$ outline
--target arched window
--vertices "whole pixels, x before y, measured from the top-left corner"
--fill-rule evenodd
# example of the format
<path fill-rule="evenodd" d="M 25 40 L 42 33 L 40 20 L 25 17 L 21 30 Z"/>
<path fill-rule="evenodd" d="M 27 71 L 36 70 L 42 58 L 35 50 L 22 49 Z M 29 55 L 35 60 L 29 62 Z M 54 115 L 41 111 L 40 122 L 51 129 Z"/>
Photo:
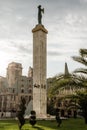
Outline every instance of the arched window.
<path fill-rule="evenodd" d="M 14 94 L 15 90 L 13 87 L 13 92 Z"/>
<path fill-rule="evenodd" d="M 21 93 L 24 93 L 24 89 L 21 89 Z"/>
<path fill-rule="evenodd" d="M 31 93 L 32 93 L 32 90 L 30 88 L 28 92 Z"/>

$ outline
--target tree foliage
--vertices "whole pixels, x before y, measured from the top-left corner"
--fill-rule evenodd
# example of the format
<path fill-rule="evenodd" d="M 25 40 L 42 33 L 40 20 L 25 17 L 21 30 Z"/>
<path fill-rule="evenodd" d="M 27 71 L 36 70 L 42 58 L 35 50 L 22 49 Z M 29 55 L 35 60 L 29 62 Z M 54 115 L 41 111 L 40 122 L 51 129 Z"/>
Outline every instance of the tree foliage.
<path fill-rule="evenodd" d="M 21 127 L 24 125 L 25 121 L 24 116 L 26 108 L 25 106 L 26 104 L 25 98 L 21 98 L 20 105 L 19 103 L 19 108 L 17 114 L 17 115 L 19 122 L 19 129 L 21 130 Z"/>
<path fill-rule="evenodd" d="M 74 56 L 72 57 L 74 61 L 76 61 L 80 63 L 86 67 L 87 65 L 87 49 L 80 49 L 79 52 L 80 56 Z M 83 74 L 87 74 L 87 69 L 85 68 L 79 68 L 74 71 L 74 72 Z"/>
<path fill-rule="evenodd" d="M 76 95 L 73 95 L 74 98 L 77 99 L 79 107 L 82 111 L 84 119 L 85 119 L 85 123 L 87 124 L 87 90 L 83 90 L 85 91 L 77 91 Z"/>
<path fill-rule="evenodd" d="M 33 110 L 32 109 L 29 121 L 32 126 L 34 126 L 36 123 L 36 112 Z"/>
<path fill-rule="evenodd" d="M 68 89 L 69 87 L 77 89 L 76 90 L 76 94 L 75 92 L 74 98 L 77 98 L 74 100 L 78 100 L 78 105 L 83 112 L 83 115 L 85 119 L 86 124 L 87 122 L 87 68 L 80 68 L 76 69 L 73 73 L 67 75 L 63 74 L 60 74 L 54 77 L 53 80 L 51 78 L 51 82 L 49 84 L 50 88 L 49 86 L 48 92 L 49 90 L 48 95 L 51 99 L 52 98 L 56 97 L 56 94 L 58 97 L 59 91 L 59 90 L 64 88 Z M 86 67 L 87 65 L 87 49 L 80 49 L 79 52 L 80 56 L 74 56 L 72 57 L 74 61 L 76 61 L 80 63 Z M 78 91 L 78 88 L 84 88 L 84 92 Z M 66 98 L 68 98 L 70 96 L 71 99 L 73 97 L 73 95 L 67 95 Z M 57 99 L 56 101 L 58 101 Z"/>

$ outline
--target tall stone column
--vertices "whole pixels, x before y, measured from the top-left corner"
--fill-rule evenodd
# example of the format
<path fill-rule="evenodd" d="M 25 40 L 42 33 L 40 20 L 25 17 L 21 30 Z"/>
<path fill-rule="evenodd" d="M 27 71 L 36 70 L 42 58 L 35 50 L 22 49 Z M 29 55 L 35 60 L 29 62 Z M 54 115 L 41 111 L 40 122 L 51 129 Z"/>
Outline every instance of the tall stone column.
<path fill-rule="evenodd" d="M 43 25 L 39 24 L 32 30 L 33 34 L 33 110 L 37 111 L 36 112 L 37 117 L 41 116 L 40 117 L 46 116 L 47 112 L 47 86 L 46 79 L 47 67 L 46 69 L 47 65 L 47 58 L 46 60 L 47 54 L 47 35 L 48 31 L 45 29 Z"/>

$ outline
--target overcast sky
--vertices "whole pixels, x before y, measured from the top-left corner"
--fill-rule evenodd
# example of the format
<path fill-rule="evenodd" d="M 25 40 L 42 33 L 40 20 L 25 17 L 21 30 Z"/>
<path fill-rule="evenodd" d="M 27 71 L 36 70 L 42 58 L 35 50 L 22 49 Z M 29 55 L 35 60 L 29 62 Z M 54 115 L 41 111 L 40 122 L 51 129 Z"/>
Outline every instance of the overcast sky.
<path fill-rule="evenodd" d="M 32 38 L 32 30 L 36 25 L 38 23 L 37 18 L 38 11 L 37 6 L 40 5 L 45 9 L 45 13 L 43 14 L 42 23 L 48 31 L 47 40 L 47 77 L 49 77 L 53 76 L 62 72 L 63 73 L 64 72 L 64 68 L 65 62 L 67 62 L 70 73 L 71 72 L 77 68 L 82 66 L 78 63 L 72 60 L 71 56 L 74 56 L 79 55 L 79 49 L 82 48 L 86 48 L 87 50 L 87 0 L 0 0 L 0 76 L 6 76 L 6 70 L 9 63 L 14 62 L 12 61 L 22 63 L 23 71 L 23 75 L 27 75 L 29 67 L 30 66 L 34 66 L 32 65 L 33 61 L 32 48 L 33 43 Z"/>

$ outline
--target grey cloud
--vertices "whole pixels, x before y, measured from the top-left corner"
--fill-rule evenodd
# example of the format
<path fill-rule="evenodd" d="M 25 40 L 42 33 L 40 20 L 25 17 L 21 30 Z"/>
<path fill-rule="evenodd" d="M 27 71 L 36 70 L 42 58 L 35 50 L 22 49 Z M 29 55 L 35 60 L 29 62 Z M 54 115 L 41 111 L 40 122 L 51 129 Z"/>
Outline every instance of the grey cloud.
<path fill-rule="evenodd" d="M 55 51 L 49 51 L 47 52 L 48 56 L 57 56 L 62 55 L 62 53 Z"/>
<path fill-rule="evenodd" d="M 46 14 L 45 14 L 47 19 L 46 19 L 47 22 L 50 22 L 48 18 L 47 18 L 48 16 L 51 17 L 52 16 L 51 22 L 55 20 L 53 19 L 57 20 L 54 22 L 58 22 L 57 21 L 59 22 L 60 19 L 64 20 L 64 17 L 68 14 L 70 13 L 71 15 L 73 12 L 73 15 L 80 14 L 80 16 L 81 18 L 81 15 L 85 15 L 86 17 L 87 11 L 87 4 L 86 4 L 80 0 L 52 0 L 54 1 L 49 1 L 48 5 L 47 3 L 46 12 L 47 10 Z"/>
<path fill-rule="evenodd" d="M 26 41 L 26 43 L 24 42 L 25 43 L 21 42 L 17 42 L 19 43 L 11 41 L 13 47 L 17 48 L 18 52 L 22 53 L 31 54 L 32 53 L 32 49 L 31 44 L 28 44 L 30 43 Z"/>
<path fill-rule="evenodd" d="M 31 47 L 30 49 L 23 46 L 19 46 L 18 48 L 19 50 L 18 51 L 28 54 L 31 54 L 32 52 Z"/>
<path fill-rule="evenodd" d="M 74 13 L 78 13 L 79 12 L 75 10 L 75 7 L 80 11 L 82 7 L 81 0 L 46 0 L 48 1 L 37 0 L 39 1 L 35 0 L 34 2 L 31 0 L 25 0 L 27 1 L 21 0 L 0 0 L 1 5 L 0 8 L 2 12 L 1 14 L 0 12 L 1 20 L 1 24 L 0 28 L 2 28 L 0 32 L 0 39 L 1 37 L 6 38 L 4 37 L 11 38 L 18 38 L 23 37 L 24 39 L 28 38 L 29 33 L 31 30 L 31 24 L 33 27 L 34 23 L 37 23 L 37 6 L 40 2 L 42 5 L 42 7 L 44 7 L 46 11 L 43 17 L 45 18 L 43 19 L 46 26 L 47 24 L 48 28 L 53 24 L 55 23 L 58 24 L 64 21 L 64 16 L 66 16 L 68 9 L 68 13 L 74 11 L 76 12 Z M 87 7 L 87 5 L 82 4 Z M 52 20 L 51 18 L 52 15 Z M 87 9 L 86 10 L 87 12 Z M 62 18 L 62 21 L 61 20 Z"/>
<path fill-rule="evenodd" d="M 58 58 L 62 56 L 69 56 L 74 53 L 79 48 L 83 46 L 87 47 L 86 46 L 87 42 L 86 38 L 87 18 L 87 4 L 86 0 L 0 0 L 0 39 L 9 39 L 9 41 L 4 43 L 4 46 L 2 46 L 0 41 L 0 48 L 3 52 L 10 53 L 10 55 L 18 59 L 18 60 L 22 59 L 24 63 L 24 58 L 26 55 L 26 59 L 32 56 L 32 44 L 30 44 L 32 41 L 32 33 L 31 31 L 33 27 L 37 24 L 37 14 L 38 10 L 37 8 L 38 4 L 42 4 L 42 8 L 45 8 L 45 12 L 42 19 L 42 22 L 48 30 L 48 38 L 49 36 L 48 43 L 48 60 L 48 64 L 49 62 L 49 57 L 51 60 L 51 57 L 54 58 L 57 56 Z M 71 15 L 70 16 L 70 17 L 67 16 Z M 29 64 L 29 63 L 30 62 L 26 63 Z"/>
<path fill-rule="evenodd" d="M 31 43 L 30 45 L 28 41 L 25 42 L 21 41 L 22 42 L 16 41 L 3 41 L 5 42 L 0 41 L 0 44 L 2 44 L 0 48 L 0 51 L 2 51 L 6 53 L 10 54 L 14 55 L 12 54 L 17 55 L 17 54 L 20 55 L 31 55 L 32 53 L 32 48 Z"/>

